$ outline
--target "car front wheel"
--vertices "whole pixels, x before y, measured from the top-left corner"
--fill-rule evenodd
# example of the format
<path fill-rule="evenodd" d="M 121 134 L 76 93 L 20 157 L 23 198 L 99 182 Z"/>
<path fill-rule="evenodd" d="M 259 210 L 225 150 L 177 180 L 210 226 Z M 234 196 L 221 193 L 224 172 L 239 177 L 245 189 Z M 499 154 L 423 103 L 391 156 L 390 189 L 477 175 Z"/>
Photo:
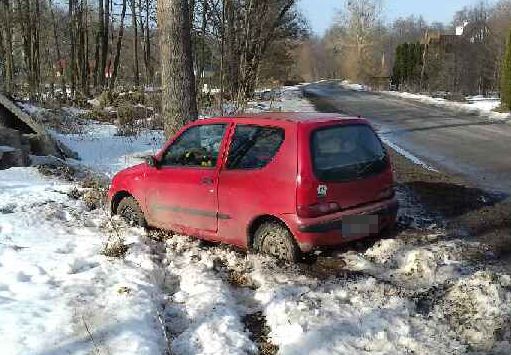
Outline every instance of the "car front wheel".
<path fill-rule="evenodd" d="M 299 259 L 300 251 L 295 241 L 293 236 L 285 226 L 275 222 L 267 222 L 258 227 L 255 233 L 255 246 L 258 251 L 265 254 L 270 255 L 279 259 L 291 262 L 295 262 Z"/>

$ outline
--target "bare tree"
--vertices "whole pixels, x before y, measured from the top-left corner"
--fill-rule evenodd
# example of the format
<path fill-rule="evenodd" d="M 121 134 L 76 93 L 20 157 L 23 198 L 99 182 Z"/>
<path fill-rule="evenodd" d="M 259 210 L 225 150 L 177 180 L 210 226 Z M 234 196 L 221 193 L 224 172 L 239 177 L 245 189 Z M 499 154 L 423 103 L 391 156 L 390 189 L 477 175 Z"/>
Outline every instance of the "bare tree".
<path fill-rule="evenodd" d="M 379 64 L 381 60 L 381 51 L 378 50 L 380 30 L 382 27 L 382 5 L 381 0 L 351 0 L 346 2 L 345 7 L 341 21 L 338 25 L 342 28 L 339 39 L 339 47 L 345 60 L 343 70 L 345 75 L 349 78 L 355 80 L 363 81 L 376 74 L 376 68 L 380 68 Z"/>
<path fill-rule="evenodd" d="M 103 2 L 104 7 L 103 12 L 104 16 L 103 17 L 103 31 L 101 37 L 101 63 L 100 67 L 101 73 L 99 85 L 104 86 L 105 84 L 105 72 L 111 68 L 107 68 L 107 64 L 109 49 L 109 39 L 110 17 L 110 0 L 100 0 L 100 2 Z"/>
<path fill-rule="evenodd" d="M 145 64 L 147 81 L 152 82 L 153 78 L 153 70 L 151 60 L 151 50 L 150 27 L 150 20 L 151 2 L 150 0 L 146 0 L 145 15 L 145 34 L 144 43 L 145 41 L 144 50 L 144 62 Z"/>
<path fill-rule="evenodd" d="M 135 86 L 140 86 L 140 79 L 139 66 L 138 51 L 139 43 L 138 32 L 137 15 L 137 11 L 136 0 L 130 0 L 131 2 L 132 21 L 133 33 L 133 66 Z"/>
<path fill-rule="evenodd" d="M 60 39 L 58 33 L 56 21 L 55 17 L 55 13 L 52 0 L 49 0 L 49 5 L 51 16 L 53 35 L 56 52 L 56 65 L 61 79 L 62 93 L 66 93 L 66 83 L 64 69 L 63 58 L 61 52 Z"/>
<path fill-rule="evenodd" d="M 113 67 L 113 71 L 112 76 L 110 80 L 109 87 L 110 90 L 113 90 L 114 88 L 118 73 L 120 59 L 121 55 L 122 43 L 124 31 L 124 21 L 126 13 L 127 4 L 127 0 L 123 0 L 122 6 L 120 23 L 118 33 L 116 45 L 116 50 L 114 62 Z"/>
<path fill-rule="evenodd" d="M 75 50 L 76 46 L 75 31 L 75 13 L 74 15 L 75 1 L 77 0 L 69 0 L 68 3 L 69 28 L 70 40 L 70 72 L 71 92 L 71 96 L 74 97 L 76 88 L 76 59 Z"/>

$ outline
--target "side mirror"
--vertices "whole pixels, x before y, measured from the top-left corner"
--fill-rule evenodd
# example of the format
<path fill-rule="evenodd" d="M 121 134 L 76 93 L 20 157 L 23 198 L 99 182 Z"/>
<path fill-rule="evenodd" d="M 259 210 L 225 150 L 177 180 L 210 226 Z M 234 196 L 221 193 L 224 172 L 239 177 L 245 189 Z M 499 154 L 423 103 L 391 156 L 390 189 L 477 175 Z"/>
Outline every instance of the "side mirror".
<path fill-rule="evenodd" d="M 154 157 L 156 156 L 148 156 L 150 157 L 145 158 L 145 162 L 150 166 L 158 169 L 159 167 L 159 161 Z"/>

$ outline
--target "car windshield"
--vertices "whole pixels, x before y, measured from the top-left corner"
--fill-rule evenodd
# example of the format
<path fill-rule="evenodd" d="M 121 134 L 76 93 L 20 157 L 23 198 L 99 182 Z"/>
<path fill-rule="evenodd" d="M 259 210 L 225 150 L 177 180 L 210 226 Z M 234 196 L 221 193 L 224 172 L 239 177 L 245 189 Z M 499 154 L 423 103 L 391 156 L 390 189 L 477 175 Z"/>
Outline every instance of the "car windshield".
<path fill-rule="evenodd" d="M 386 154 L 382 144 L 372 129 L 366 125 L 342 125 L 317 130 L 312 133 L 312 156 L 314 171 L 316 175 L 320 180 L 329 181 L 343 181 L 366 177 L 380 172 L 386 168 L 388 163 L 386 158 Z"/>

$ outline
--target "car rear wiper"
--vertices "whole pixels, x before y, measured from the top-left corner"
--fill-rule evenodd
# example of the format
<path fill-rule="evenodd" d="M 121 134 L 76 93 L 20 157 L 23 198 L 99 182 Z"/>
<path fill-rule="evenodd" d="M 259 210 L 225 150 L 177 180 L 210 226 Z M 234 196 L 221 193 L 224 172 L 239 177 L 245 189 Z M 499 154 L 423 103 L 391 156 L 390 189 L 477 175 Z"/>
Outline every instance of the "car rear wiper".
<path fill-rule="evenodd" d="M 386 156 L 385 155 L 381 155 L 381 156 L 376 157 L 376 159 L 368 162 L 363 165 L 362 166 L 361 168 L 357 170 L 357 175 L 359 176 L 363 176 L 363 174 L 375 165 L 384 161 Z"/>

